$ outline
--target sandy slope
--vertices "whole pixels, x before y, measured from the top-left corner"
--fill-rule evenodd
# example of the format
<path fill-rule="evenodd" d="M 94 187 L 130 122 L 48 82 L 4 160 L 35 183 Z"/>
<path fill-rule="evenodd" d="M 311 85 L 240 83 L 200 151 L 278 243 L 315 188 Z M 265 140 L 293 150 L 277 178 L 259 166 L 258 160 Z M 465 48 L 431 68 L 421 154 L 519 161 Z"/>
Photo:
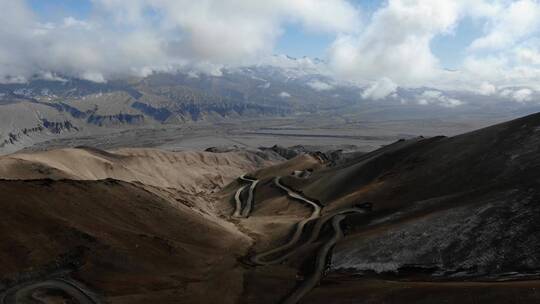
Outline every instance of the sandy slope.
<path fill-rule="evenodd" d="M 33 153 L 18 153 L 0 157 L 0 179 L 40 179 L 44 178 L 82 180 L 97 180 L 109 178 L 131 182 L 136 181 L 147 185 L 165 188 L 171 188 L 190 193 L 208 192 L 222 187 L 238 176 L 242 174 L 272 163 L 252 153 L 246 152 L 215 153 L 201 152 L 170 152 L 151 149 L 123 149 L 109 152 L 88 148 L 64 149 Z"/>
<path fill-rule="evenodd" d="M 125 149 L 109 152 L 88 148 L 55 150 L 37 153 L 18 153 L 0 158 L 0 282 L 0 294 L 4 287 L 13 287 L 19 282 L 38 281 L 60 272 L 65 273 L 93 289 L 110 303 L 200 303 L 201 298 L 220 303 L 237 303 L 243 288 L 243 271 L 237 260 L 244 255 L 252 241 L 233 224 L 222 218 L 220 210 L 215 204 L 217 191 L 240 175 L 273 163 L 249 152 L 212 153 L 198 152 L 168 152 L 149 149 Z"/>

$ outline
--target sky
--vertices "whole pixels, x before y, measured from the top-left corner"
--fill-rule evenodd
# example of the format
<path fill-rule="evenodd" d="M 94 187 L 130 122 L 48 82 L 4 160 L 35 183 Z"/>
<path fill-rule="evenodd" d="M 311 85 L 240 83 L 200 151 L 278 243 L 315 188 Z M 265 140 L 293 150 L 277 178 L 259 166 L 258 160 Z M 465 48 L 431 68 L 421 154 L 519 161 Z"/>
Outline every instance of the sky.
<path fill-rule="evenodd" d="M 275 54 L 284 54 L 293 57 L 300 58 L 305 56 L 313 58 L 326 58 L 326 53 L 328 48 L 336 38 L 334 34 L 309 31 L 304 29 L 301 24 L 296 23 L 284 24 L 283 34 L 276 40 Z M 463 51 L 473 38 L 481 35 L 481 28 L 468 19 L 461 23 L 453 35 L 444 35 L 436 38 L 432 41 L 431 48 L 435 55 L 440 59 L 443 66 L 449 69 L 456 69 L 463 56 Z M 60 19 L 71 17 L 82 20 L 88 18 L 92 13 L 93 5 L 91 0 L 30 0 L 28 2 L 32 10 L 36 12 L 42 22 L 54 22 Z M 349 2 L 355 6 L 366 16 L 372 15 L 375 11 L 385 4 L 385 1 L 375 0 L 358 0 Z"/>
<path fill-rule="evenodd" d="M 275 54 L 324 59 L 334 79 L 355 82 L 367 86 L 366 97 L 382 98 L 394 92 L 397 87 L 427 87 L 449 90 L 468 90 L 483 95 L 506 94 L 526 103 L 540 87 L 540 0 L 270 0 L 264 1 L 238 0 L 0 0 L 0 82 L 24 81 L 35 76 L 52 79 L 68 76 L 99 82 L 126 76 L 144 76 L 156 71 L 175 71 L 186 68 L 215 74 L 224 67 L 266 63 Z"/>

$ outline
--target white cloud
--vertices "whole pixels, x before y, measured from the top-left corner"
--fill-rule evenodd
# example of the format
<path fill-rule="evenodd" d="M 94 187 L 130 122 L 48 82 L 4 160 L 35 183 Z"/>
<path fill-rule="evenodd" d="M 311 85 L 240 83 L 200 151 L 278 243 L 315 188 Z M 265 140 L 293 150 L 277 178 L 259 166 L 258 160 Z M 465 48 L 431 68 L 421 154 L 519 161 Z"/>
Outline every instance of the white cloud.
<path fill-rule="evenodd" d="M 532 100 L 532 97 L 533 91 L 527 88 L 523 88 L 515 91 L 512 93 L 512 98 L 516 101 L 522 103 L 527 102 Z"/>
<path fill-rule="evenodd" d="M 521 39 L 527 36 L 539 31 L 540 27 L 540 3 L 535 0 L 521 0 L 510 3 L 506 9 L 501 11 L 493 17 L 493 25 L 491 29 L 486 35 L 475 40 L 471 45 L 471 49 L 498 49 L 510 46 Z"/>
<path fill-rule="evenodd" d="M 397 91 L 397 86 L 391 79 L 387 78 L 382 78 L 376 82 L 375 82 L 365 89 L 362 93 L 362 98 L 366 99 L 370 99 L 377 100 L 382 99 L 392 94 Z"/>
<path fill-rule="evenodd" d="M 283 54 L 279 55 L 267 56 L 258 60 L 257 65 L 262 66 L 270 66 L 282 68 L 288 72 L 290 77 L 294 77 L 304 75 L 307 73 L 310 74 L 315 74 L 330 75 L 326 64 L 322 62 L 305 57 L 301 58 L 293 58 Z"/>
<path fill-rule="evenodd" d="M 503 97 L 508 97 L 512 95 L 513 91 L 514 90 L 509 89 L 505 89 L 503 90 L 498 94 Z"/>
<path fill-rule="evenodd" d="M 528 88 L 522 88 L 520 89 L 506 89 L 502 90 L 499 94 L 500 96 L 510 98 L 515 101 L 521 103 L 532 101 L 534 91 Z"/>
<path fill-rule="evenodd" d="M 432 90 L 427 90 L 420 94 L 417 98 L 417 103 L 420 105 L 436 105 L 444 107 L 451 108 L 463 105 L 465 103 L 457 99 L 446 96 L 441 92 Z"/>
<path fill-rule="evenodd" d="M 356 7 L 346 1 L 340 0 L 297 0 L 293 1 L 281 0 L 269 5 L 272 6 L 282 6 L 286 10 L 294 11 L 291 15 L 295 18 L 299 19 L 309 30 L 315 31 L 324 30 L 322 31 L 348 32 L 354 30 L 360 26 L 359 13 Z M 266 1 L 269 3 L 272 1 Z"/>
<path fill-rule="evenodd" d="M 540 66 L 540 55 L 539 51 L 540 43 L 537 36 L 540 31 L 540 2 L 536 0 L 520 0 L 516 1 L 496 1 L 498 9 L 488 16 L 484 25 L 486 30 L 484 35 L 473 41 L 468 49 L 468 55 L 465 59 L 461 68 L 460 81 L 466 85 L 476 85 L 480 82 L 488 82 L 497 87 L 526 87 L 540 89 Z M 511 97 L 507 90 L 506 97 Z M 478 93 L 483 94 L 482 89 Z"/>
<path fill-rule="evenodd" d="M 258 86 L 258 87 L 263 89 L 267 89 L 271 87 L 271 83 L 269 82 L 265 82 L 265 83 Z"/>
<path fill-rule="evenodd" d="M 521 64 L 532 65 L 540 65 L 540 52 L 539 50 L 535 48 L 519 47 L 514 51 L 516 52 L 516 56 L 518 60 Z"/>
<path fill-rule="evenodd" d="M 0 0 L 0 82 L 21 82 L 38 75 L 50 79 L 72 76 L 99 82 L 129 75 L 146 76 L 156 71 L 172 72 L 183 69 L 195 75 L 202 73 L 221 76 L 223 69 L 254 64 L 282 67 L 291 78 L 308 74 L 323 74 L 364 86 L 363 98 L 382 99 L 394 93 L 397 87 L 430 87 L 442 90 L 467 90 L 484 95 L 496 95 L 498 88 L 528 88 L 533 91 L 540 91 L 540 4 L 540 0 L 386 0 L 367 20 L 360 19 L 361 13 L 352 0 L 271 0 L 265 1 L 243 0 L 91 0 L 93 11 L 83 21 L 66 15 L 47 23 L 41 23 L 25 0 Z M 273 56 L 275 43 L 291 23 L 306 31 L 329 33 L 337 38 L 328 48 L 328 65 L 308 58 L 293 59 L 285 56 Z M 464 59 L 451 71 L 443 69 L 440 59 L 432 53 L 434 38 L 454 34 L 454 30 L 466 17 L 484 31 L 468 46 L 462 46 Z M 332 81 L 314 81 L 307 84 L 315 90 L 330 90 L 336 84 Z M 424 99 L 426 103 L 456 105 L 457 101 L 442 97 Z M 514 99 L 514 90 L 506 97 Z M 525 100 L 521 92 L 517 98 Z"/>
<path fill-rule="evenodd" d="M 101 73 L 97 72 L 92 72 L 88 71 L 79 75 L 80 78 L 86 80 L 87 80 L 98 83 L 102 83 L 106 82 L 106 80 L 104 76 Z"/>
<path fill-rule="evenodd" d="M 507 58 L 500 56 L 470 56 L 465 59 L 463 65 L 462 70 L 469 75 L 478 79 L 483 79 L 483 82 L 491 80 L 495 81 L 500 79 L 500 74 L 503 73 L 507 65 L 508 65 Z"/>
<path fill-rule="evenodd" d="M 53 81 L 62 82 L 67 82 L 67 79 L 61 77 L 57 75 L 50 72 L 44 72 L 40 74 L 37 76 L 41 79 Z"/>
<path fill-rule="evenodd" d="M 37 18 L 23 0 L 0 0 L 0 54 L 0 79 L 19 77 L 28 78 L 37 73 L 47 72 L 98 80 L 131 75 L 146 75 L 151 71 L 170 71 L 182 67 L 201 68 L 216 74 L 223 65 L 238 65 L 257 62 L 260 57 L 272 54 L 274 45 L 286 24 L 295 23 L 307 30 L 332 33 L 354 32 L 359 26 L 359 11 L 346 0 L 303 0 L 295 1 L 209 0 L 203 1 L 181 0 L 92 0 L 93 12 L 88 19 L 82 20 L 69 17 L 45 24 L 40 24 Z"/>
<path fill-rule="evenodd" d="M 289 98 L 292 96 L 287 92 L 284 91 L 280 93 L 279 96 L 279 97 L 284 98 Z"/>
<path fill-rule="evenodd" d="M 460 1 L 434 1 L 420 0 L 414 1 L 390 0 L 387 5 L 375 12 L 370 23 L 359 35 L 344 35 L 334 43 L 330 51 L 332 64 L 336 71 L 345 77 L 352 77 L 358 79 L 377 79 L 381 77 L 389 77 L 401 85 L 413 85 L 425 82 L 437 76 L 438 72 L 438 59 L 431 53 L 430 42 L 435 35 L 450 32 L 457 22 L 461 9 Z"/>
<path fill-rule="evenodd" d="M 528 87 L 540 90 L 540 68 L 530 64 L 521 63 L 514 49 L 506 52 L 500 52 L 496 54 L 482 57 L 476 55 L 472 55 L 466 58 L 459 76 L 461 82 L 465 83 L 464 88 L 468 87 L 472 91 L 479 91 L 472 86 L 478 87 L 482 85 L 479 81 L 484 82 L 488 82 L 497 87 Z"/>
<path fill-rule="evenodd" d="M 91 25 L 85 21 L 79 20 L 71 16 L 70 16 L 63 19 L 63 25 L 61 26 L 68 28 L 78 27 L 79 28 L 88 30 L 91 29 Z"/>
<path fill-rule="evenodd" d="M 367 83 L 374 79 L 389 78 L 401 87 L 431 87 L 447 90 L 465 90 L 485 95 L 494 94 L 497 87 L 522 86 L 540 89 L 540 60 L 540 43 L 536 37 L 540 30 L 540 1 L 532 0 L 505 1 L 469 0 L 439 1 L 435 0 L 388 0 L 388 2 L 376 11 L 365 27 L 357 33 L 340 36 L 333 44 L 329 52 L 331 65 L 335 72 L 344 79 Z M 469 47 L 463 46 L 465 57 L 455 71 L 444 70 L 439 60 L 432 52 L 433 39 L 438 36 L 453 35 L 453 31 L 466 17 L 485 29 L 485 33 L 478 37 Z"/>
<path fill-rule="evenodd" d="M 328 83 L 317 80 L 315 80 L 307 83 L 308 86 L 317 91 L 325 91 L 330 90 L 334 88 L 334 86 L 329 84 Z"/>
<path fill-rule="evenodd" d="M 497 89 L 494 85 L 488 82 L 483 82 L 478 90 L 478 92 L 479 94 L 488 96 L 489 95 L 493 95 L 495 92 L 496 94 Z"/>

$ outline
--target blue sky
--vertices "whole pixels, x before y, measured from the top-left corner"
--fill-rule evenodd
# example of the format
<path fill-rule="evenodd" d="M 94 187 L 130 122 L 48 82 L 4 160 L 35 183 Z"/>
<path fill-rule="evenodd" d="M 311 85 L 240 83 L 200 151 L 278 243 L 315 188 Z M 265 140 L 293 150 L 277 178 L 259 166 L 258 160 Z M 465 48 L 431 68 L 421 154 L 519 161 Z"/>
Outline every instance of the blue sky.
<path fill-rule="evenodd" d="M 313 57 L 324 58 L 326 50 L 336 37 L 330 34 L 313 33 L 305 30 L 300 26 L 296 24 L 290 24 L 284 29 L 284 33 L 277 42 L 276 49 L 276 53 L 289 55 L 290 56 L 299 58 L 304 56 Z"/>
<path fill-rule="evenodd" d="M 55 21 L 61 18 L 65 17 L 70 16 L 74 17 L 78 19 L 83 19 L 87 18 L 90 13 L 92 9 L 92 3 L 87 0 L 28 0 L 29 4 L 36 13 L 45 21 Z"/>
<path fill-rule="evenodd" d="M 462 61 L 466 56 L 466 49 L 474 40 L 482 35 L 482 28 L 480 24 L 476 23 L 470 18 L 464 18 L 457 26 L 452 33 L 440 35 L 436 36 L 431 42 L 431 49 L 433 53 L 441 62 L 444 68 L 450 69 L 454 69 L 458 68 Z"/>

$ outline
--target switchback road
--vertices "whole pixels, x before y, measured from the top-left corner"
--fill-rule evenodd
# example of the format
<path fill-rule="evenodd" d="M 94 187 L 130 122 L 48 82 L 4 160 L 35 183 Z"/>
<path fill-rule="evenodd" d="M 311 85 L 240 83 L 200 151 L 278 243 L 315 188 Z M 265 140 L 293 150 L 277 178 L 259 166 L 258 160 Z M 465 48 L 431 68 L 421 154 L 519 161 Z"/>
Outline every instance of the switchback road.
<path fill-rule="evenodd" d="M 0 304 L 16 304 L 39 303 L 43 303 L 40 299 L 36 297 L 35 292 L 39 290 L 58 290 L 63 292 L 67 295 L 76 300 L 78 304 L 98 304 L 100 303 L 91 292 L 78 283 L 71 280 L 68 280 L 59 278 L 57 279 L 50 279 L 45 281 L 21 285 L 16 286 L 11 288 L 0 297 Z"/>

